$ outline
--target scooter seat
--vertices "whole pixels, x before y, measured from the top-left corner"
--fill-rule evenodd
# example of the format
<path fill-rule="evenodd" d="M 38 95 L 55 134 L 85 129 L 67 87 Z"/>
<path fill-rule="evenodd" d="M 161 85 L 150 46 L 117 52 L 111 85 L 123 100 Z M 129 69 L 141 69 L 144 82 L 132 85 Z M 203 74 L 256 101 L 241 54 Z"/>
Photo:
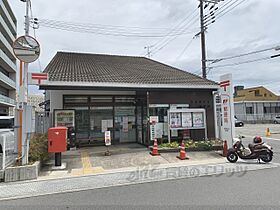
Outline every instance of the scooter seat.
<path fill-rule="evenodd" d="M 251 152 L 252 153 L 254 149 L 254 144 L 249 143 L 248 146 Z"/>
<path fill-rule="evenodd" d="M 251 152 L 253 152 L 255 150 L 259 150 L 263 149 L 263 143 L 259 143 L 255 144 L 250 143 L 249 145 L 248 143 L 248 146 Z"/>

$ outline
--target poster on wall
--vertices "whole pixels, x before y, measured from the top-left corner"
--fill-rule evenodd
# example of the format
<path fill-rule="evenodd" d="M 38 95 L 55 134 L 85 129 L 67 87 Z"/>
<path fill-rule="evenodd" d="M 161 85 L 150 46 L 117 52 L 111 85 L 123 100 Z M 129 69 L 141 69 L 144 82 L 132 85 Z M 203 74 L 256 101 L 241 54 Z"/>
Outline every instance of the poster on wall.
<path fill-rule="evenodd" d="M 163 123 L 157 123 L 155 127 L 155 137 L 158 138 L 162 138 L 163 134 Z"/>
<path fill-rule="evenodd" d="M 199 113 L 193 113 L 193 127 L 204 127 L 204 124 L 203 113 L 197 112 Z"/>
<path fill-rule="evenodd" d="M 128 132 L 128 117 L 123 117 L 123 132 Z"/>
<path fill-rule="evenodd" d="M 75 127 L 75 110 L 54 110 L 54 127 Z"/>
<path fill-rule="evenodd" d="M 170 127 L 173 128 L 177 128 L 181 127 L 181 114 L 177 112 L 173 112 L 175 113 L 170 113 Z"/>
<path fill-rule="evenodd" d="M 193 125 L 192 119 L 192 115 L 189 111 L 189 113 L 187 112 L 183 112 L 182 115 L 182 127 L 185 128 L 191 128 Z"/>
<path fill-rule="evenodd" d="M 109 128 L 113 128 L 113 120 L 102 120 L 101 122 L 102 132 L 106 132 L 108 129 Z"/>

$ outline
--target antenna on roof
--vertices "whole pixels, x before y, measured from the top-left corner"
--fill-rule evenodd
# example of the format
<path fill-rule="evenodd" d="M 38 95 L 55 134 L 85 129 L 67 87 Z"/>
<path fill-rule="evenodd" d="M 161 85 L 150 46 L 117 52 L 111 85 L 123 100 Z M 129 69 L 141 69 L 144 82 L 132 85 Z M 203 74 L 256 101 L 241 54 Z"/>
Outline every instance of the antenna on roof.
<path fill-rule="evenodd" d="M 152 45 L 148 46 L 145 46 L 144 49 L 147 49 L 147 54 L 144 56 L 148 56 L 146 57 L 151 58 L 151 48 L 154 46 Z"/>

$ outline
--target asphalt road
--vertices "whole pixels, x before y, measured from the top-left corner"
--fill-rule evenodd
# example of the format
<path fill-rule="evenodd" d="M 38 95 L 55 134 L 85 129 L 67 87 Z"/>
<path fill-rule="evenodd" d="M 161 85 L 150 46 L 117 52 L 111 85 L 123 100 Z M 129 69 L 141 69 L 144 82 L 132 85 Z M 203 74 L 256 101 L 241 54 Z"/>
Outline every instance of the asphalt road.
<path fill-rule="evenodd" d="M 265 170 L 251 171 L 244 174 L 229 174 L 173 180 L 125 186 L 105 188 L 78 192 L 52 195 L 7 201 L 0 202 L 0 210 L 19 209 L 49 209 L 126 209 L 219 209 L 280 209 L 280 168 L 274 168 Z M 263 139 L 274 147 L 274 162 L 280 163 L 279 153 L 280 151 L 280 140 L 275 140 Z M 248 138 L 244 140 L 245 145 L 252 140 Z M 255 164 L 255 161 L 251 161 L 247 164 Z M 247 131 L 246 127 L 242 129 Z"/>

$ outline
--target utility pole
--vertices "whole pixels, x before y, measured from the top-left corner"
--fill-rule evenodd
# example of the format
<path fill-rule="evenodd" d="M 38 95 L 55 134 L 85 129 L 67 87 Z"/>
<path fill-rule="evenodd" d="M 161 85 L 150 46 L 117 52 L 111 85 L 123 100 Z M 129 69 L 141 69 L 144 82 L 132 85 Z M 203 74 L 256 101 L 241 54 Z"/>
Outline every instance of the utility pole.
<path fill-rule="evenodd" d="M 20 128 L 18 133 L 19 137 L 18 152 L 22 161 L 22 164 L 27 164 L 28 162 L 29 141 L 28 140 L 29 138 L 27 134 L 26 116 L 27 112 L 28 94 L 28 87 L 27 83 L 28 73 L 28 63 L 23 63 L 21 60 L 20 65 L 20 78 L 19 99 L 19 120 Z M 30 18 L 29 16 L 30 0 L 20 0 L 25 3 L 26 3 L 25 26 L 25 35 L 29 37 Z"/>
<path fill-rule="evenodd" d="M 200 21 L 201 29 L 200 33 L 201 37 L 201 49 L 202 57 L 201 61 L 202 63 L 202 76 L 203 78 L 207 78 L 206 71 L 206 52 L 205 35 L 204 18 L 204 11 L 203 0 L 200 0 Z"/>

